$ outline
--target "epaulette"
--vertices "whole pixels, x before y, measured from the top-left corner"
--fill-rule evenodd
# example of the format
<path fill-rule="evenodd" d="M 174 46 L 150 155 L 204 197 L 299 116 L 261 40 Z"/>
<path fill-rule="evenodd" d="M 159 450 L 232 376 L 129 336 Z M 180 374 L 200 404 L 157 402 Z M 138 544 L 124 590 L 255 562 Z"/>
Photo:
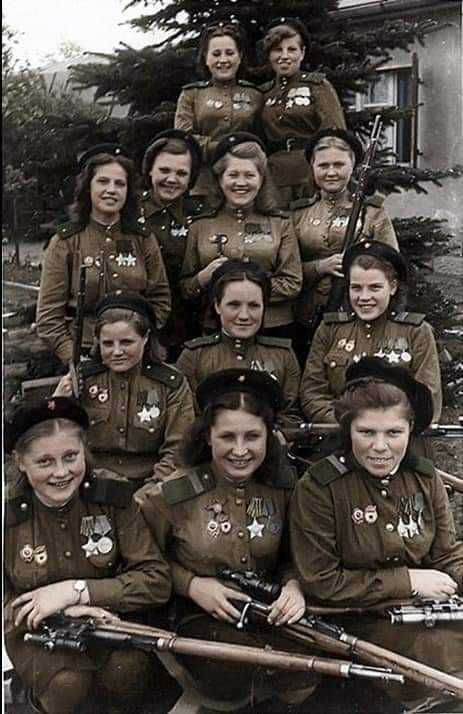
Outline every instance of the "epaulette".
<path fill-rule="evenodd" d="M 194 350 L 204 346 L 214 345 L 221 341 L 221 336 L 220 332 L 210 335 L 203 336 L 195 338 L 184 343 L 184 347 L 191 350 Z"/>
<path fill-rule="evenodd" d="M 328 312 L 323 315 L 323 322 L 326 324 L 338 324 L 352 322 L 355 318 L 355 313 L 348 313 L 341 311 L 336 312 Z"/>
<path fill-rule="evenodd" d="M 84 379 L 107 371 L 108 367 L 101 362 L 94 360 L 89 361 L 81 362 L 81 374 Z"/>
<path fill-rule="evenodd" d="M 205 211 L 194 216 L 190 216 L 192 224 L 193 223 L 198 220 L 206 218 L 213 218 L 217 216 L 219 210 L 218 206 L 217 208 L 212 208 L 208 207 Z"/>
<path fill-rule="evenodd" d="M 144 223 L 140 223 L 138 220 L 125 227 L 124 233 L 135 233 L 142 236 L 142 237 L 146 237 L 150 235 L 151 231 L 149 227 Z"/>
<path fill-rule="evenodd" d="M 256 343 L 271 347 L 275 347 L 285 349 L 291 349 L 292 345 L 292 340 L 290 339 L 274 337 L 270 337 L 261 335 L 256 335 Z"/>
<path fill-rule="evenodd" d="M 237 85 L 247 87 L 254 89 L 258 91 L 262 91 L 260 87 L 247 80 L 242 79 L 238 79 L 237 81 Z"/>
<path fill-rule="evenodd" d="M 272 89 L 275 85 L 275 79 L 272 79 L 258 86 L 261 92 L 266 92 Z"/>
<path fill-rule="evenodd" d="M 416 457 L 416 462 L 414 467 L 420 474 L 425 476 L 432 477 L 436 476 L 436 470 L 434 465 L 432 461 L 424 457 Z"/>
<path fill-rule="evenodd" d="M 114 506 L 120 508 L 125 508 L 130 505 L 134 491 L 135 483 L 119 478 L 112 472 L 105 469 L 96 469 L 89 477 L 84 479 L 80 488 L 81 498 L 87 502 L 104 504 Z"/>
<path fill-rule="evenodd" d="M 154 362 L 152 363 L 144 364 L 142 370 L 143 375 L 160 382 L 172 389 L 177 389 L 181 385 L 184 378 L 183 374 L 173 366 L 160 362 Z"/>
<path fill-rule="evenodd" d="M 381 208 L 384 204 L 385 197 L 378 193 L 375 193 L 367 198 L 365 201 L 365 205 L 370 205 L 376 208 Z"/>
<path fill-rule="evenodd" d="M 324 486 L 330 484 L 344 475 L 350 470 L 346 464 L 343 456 L 339 457 L 333 454 L 317 462 L 312 466 L 310 468 L 308 472 L 319 484 Z"/>
<path fill-rule="evenodd" d="M 212 84 L 210 80 L 201 80 L 203 81 L 198 81 L 187 84 L 182 87 L 182 91 L 184 90 L 197 88 L 199 89 L 203 89 L 208 87 Z"/>
<path fill-rule="evenodd" d="M 290 212 L 287 210 L 274 208 L 266 212 L 266 215 L 274 217 L 290 218 Z"/>
<path fill-rule="evenodd" d="M 300 80 L 303 80 L 319 84 L 323 82 L 326 78 L 326 76 L 324 73 L 316 72 L 303 72 L 300 76 Z"/>
<path fill-rule="evenodd" d="M 29 489 L 17 496 L 6 500 L 5 505 L 5 524 L 6 528 L 12 527 L 20 524 L 28 520 L 32 515 L 32 491 Z"/>
<path fill-rule="evenodd" d="M 69 222 L 58 226 L 57 231 L 57 235 L 61 238 L 66 239 L 80 232 L 84 229 L 84 225 L 79 223 Z"/>
<path fill-rule="evenodd" d="M 185 213 L 188 217 L 193 216 L 198 216 L 205 212 L 205 207 L 203 202 L 199 202 L 198 200 L 191 197 L 186 197 L 183 202 L 183 206 Z"/>
<path fill-rule="evenodd" d="M 164 499 L 168 505 L 175 505 L 197 497 L 210 490 L 215 486 L 215 480 L 212 475 L 204 469 L 199 468 L 189 472 L 182 476 L 164 481 L 161 486 Z"/>
<path fill-rule="evenodd" d="M 401 312 L 399 313 L 390 313 L 389 319 L 394 322 L 402 324 L 407 324 L 417 326 L 421 325 L 425 319 L 425 314 L 412 312 Z"/>
<path fill-rule="evenodd" d="M 309 207 L 315 204 L 319 199 L 318 193 L 313 196 L 302 198 L 296 200 L 290 203 L 290 210 L 294 211 L 300 209 Z"/>

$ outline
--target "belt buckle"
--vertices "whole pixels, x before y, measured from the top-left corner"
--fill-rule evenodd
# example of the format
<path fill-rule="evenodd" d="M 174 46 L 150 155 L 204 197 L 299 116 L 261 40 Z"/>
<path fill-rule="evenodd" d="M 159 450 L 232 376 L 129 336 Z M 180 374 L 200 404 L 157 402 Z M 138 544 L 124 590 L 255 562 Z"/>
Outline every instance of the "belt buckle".
<path fill-rule="evenodd" d="M 289 152 L 292 150 L 292 142 L 295 140 L 294 137 L 290 137 L 286 139 L 286 151 Z"/>

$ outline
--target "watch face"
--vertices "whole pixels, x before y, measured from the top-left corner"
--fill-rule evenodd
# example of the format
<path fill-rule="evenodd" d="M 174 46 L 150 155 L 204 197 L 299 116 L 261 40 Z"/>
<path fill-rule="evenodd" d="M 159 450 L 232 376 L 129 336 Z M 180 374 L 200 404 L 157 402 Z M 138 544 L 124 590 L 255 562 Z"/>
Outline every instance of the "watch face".
<path fill-rule="evenodd" d="M 86 587 L 86 582 L 83 580 L 76 580 L 74 583 L 73 588 L 80 593 L 84 591 Z"/>

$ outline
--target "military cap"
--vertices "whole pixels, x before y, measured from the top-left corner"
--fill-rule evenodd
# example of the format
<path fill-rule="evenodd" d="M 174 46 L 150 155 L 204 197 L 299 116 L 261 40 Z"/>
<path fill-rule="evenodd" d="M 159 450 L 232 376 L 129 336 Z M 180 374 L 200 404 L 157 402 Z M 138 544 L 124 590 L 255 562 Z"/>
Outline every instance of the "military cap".
<path fill-rule="evenodd" d="M 156 319 L 153 307 L 144 297 L 139 294 L 134 292 L 120 290 L 108 294 L 97 303 L 96 308 L 96 315 L 98 319 L 107 309 L 124 309 L 132 311 L 146 317 L 154 327 L 156 324 Z"/>
<path fill-rule="evenodd" d="M 257 143 L 266 154 L 266 149 L 265 145 L 260 138 L 250 132 L 238 131 L 239 132 L 234 132 L 227 135 L 222 138 L 214 150 L 210 163 L 212 166 L 234 147 L 243 143 L 252 142 Z"/>
<path fill-rule="evenodd" d="M 348 275 L 351 266 L 355 259 L 361 255 L 372 256 L 381 261 L 386 261 L 392 265 L 400 282 L 407 282 L 408 276 L 408 272 L 407 265 L 401 253 L 392 247 L 379 241 L 367 241 L 359 242 L 350 247 L 345 253 L 343 259 L 343 274 Z"/>
<path fill-rule="evenodd" d="M 154 160 L 158 154 L 162 152 L 167 144 L 169 139 L 176 139 L 184 143 L 191 156 L 191 172 L 189 188 L 195 185 L 200 170 L 202 159 L 202 154 L 200 146 L 194 136 L 181 129 L 175 129 L 171 128 L 161 132 L 156 135 L 148 146 L 144 154 L 142 164 L 142 174 L 146 182 L 150 184 L 150 174 Z"/>
<path fill-rule="evenodd" d="M 5 422 L 4 437 L 4 445 L 6 453 L 12 453 L 19 438 L 34 426 L 45 421 L 53 419 L 66 419 L 74 422 L 86 430 L 89 425 L 88 417 L 86 412 L 75 399 L 66 397 L 50 397 L 38 401 L 21 403 L 10 418 Z"/>
<path fill-rule="evenodd" d="M 252 275 L 252 278 L 262 287 L 263 294 L 265 304 L 270 300 L 271 286 L 271 282 L 270 275 L 256 262 L 252 260 L 246 260 L 233 258 L 226 261 L 214 271 L 208 288 L 211 301 L 215 297 L 216 289 L 218 283 L 223 277 L 233 273 L 245 272 L 247 274 Z"/>
<path fill-rule="evenodd" d="M 196 400 L 201 410 L 220 397 L 225 394 L 235 392 L 244 392 L 252 394 L 266 402 L 275 412 L 280 410 L 282 402 L 282 396 L 281 389 L 277 381 L 266 372 L 257 370 L 232 368 L 212 373 L 199 384 L 196 393 Z"/>
<path fill-rule="evenodd" d="M 431 424 L 433 417 L 433 405 L 431 392 L 426 385 L 416 380 L 406 368 L 392 365 L 377 357 L 367 356 L 350 365 L 346 371 L 346 390 L 351 390 L 363 384 L 367 384 L 371 381 L 378 381 L 394 385 L 406 394 L 414 413 L 414 432 L 419 433 L 424 430 Z"/>
<path fill-rule="evenodd" d="M 273 19 L 266 27 L 264 31 L 264 40 L 269 31 L 276 27 L 283 25 L 289 27 L 299 34 L 302 38 L 305 46 L 307 45 L 309 40 L 307 28 L 301 19 L 293 17 L 280 16 L 280 17 Z"/>
<path fill-rule="evenodd" d="M 128 152 L 119 144 L 115 143 L 102 143 L 89 148 L 78 156 L 78 165 L 77 170 L 80 174 L 89 160 L 93 157 L 100 154 L 109 154 L 115 157 L 122 156 L 130 159 Z"/>
<path fill-rule="evenodd" d="M 310 163 L 314 150 L 320 141 L 328 137 L 334 137 L 342 140 L 348 144 L 354 153 L 355 159 L 355 163 L 358 164 L 362 161 L 364 153 L 362 145 L 360 141 L 353 132 L 339 128 L 333 127 L 331 128 L 326 128 L 321 130 L 307 141 L 304 151 L 306 160 Z"/>

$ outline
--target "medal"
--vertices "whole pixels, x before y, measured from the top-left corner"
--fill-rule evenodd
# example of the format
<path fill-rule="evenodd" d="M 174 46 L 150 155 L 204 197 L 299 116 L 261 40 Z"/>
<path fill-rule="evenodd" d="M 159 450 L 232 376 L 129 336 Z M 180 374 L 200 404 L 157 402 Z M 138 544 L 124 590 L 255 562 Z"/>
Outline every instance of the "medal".
<path fill-rule="evenodd" d="M 103 514 L 104 515 L 99 515 L 95 517 L 94 533 L 98 535 L 104 536 L 111 531 L 111 526 L 107 516 Z"/>
<path fill-rule="evenodd" d="M 219 101 L 215 101 L 214 104 L 214 108 L 219 109 L 223 107 L 223 102 Z"/>
<path fill-rule="evenodd" d="M 159 417 L 161 412 L 160 411 L 159 407 L 155 405 L 152 405 L 149 411 L 150 417 L 151 418 L 157 418 Z"/>
<path fill-rule="evenodd" d="M 368 505 L 364 510 L 364 516 L 366 523 L 370 524 L 374 524 L 377 520 L 378 517 L 377 508 L 375 505 Z"/>
<path fill-rule="evenodd" d="M 347 341 L 345 338 L 341 338 L 343 339 L 338 340 L 337 347 L 341 349 L 345 348 Z"/>
<path fill-rule="evenodd" d="M 45 545 L 41 545 L 36 548 L 34 552 L 34 560 L 37 565 L 42 566 L 46 564 L 48 559 L 48 555 L 47 553 L 46 546 Z"/>
<path fill-rule="evenodd" d="M 245 527 L 248 529 L 250 536 L 251 541 L 253 538 L 258 537 L 262 538 L 263 536 L 263 531 L 265 527 L 265 525 L 263 524 L 259 524 L 255 517 L 251 524 Z"/>
<path fill-rule="evenodd" d="M 107 536 L 103 536 L 96 542 L 96 546 L 99 553 L 106 555 L 111 551 L 113 547 L 113 543 L 112 539 Z"/>
<path fill-rule="evenodd" d="M 151 418 L 150 412 L 147 408 L 145 404 L 141 411 L 137 412 L 137 415 L 140 421 L 140 422 L 144 423 L 145 422 L 149 422 Z"/>
<path fill-rule="evenodd" d="M 404 351 L 401 355 L 401 360 L 405 362 L 405 363 L 409 363 L 411 360 L 412 359 L 410 354 L 408 351 Z"/>
<path fill-rule="evenodd" d="M 22 560 L 28 563 L 32 562 L 32 561 L 34 557 L 34 551 L 33 547 L 29 544 L 27 544 L 23 546 L 23 547 L 20 551 L 19 555 Z"/>
<path fill-rule="evenodd" d="M 272 535 L 276 535 L 280 533 L 281 529 L 281 524 L 278 520 L 270 519 L 267 524 L 267 527 L 269 531 Z"/>
<path fill-rule="evenodd" d="M 91 398 L 94 399 L 97 397 L 99 390 L 98 386 L 96 385 L 91 385 L 88 391 Z"/>
<path fill-rule="evenodd" d="M 220 528 L 222 532 L 222 533 L 227 534 L 231 532 L 232 527 L 230 521 L 225 521 L 220 524 Z"/>
<path fill-rule="evenodd" d="M 80 534 L 88 538 L 94 533 L 95 527 L 95 520 L 93 516 L 86 516 L 82 518 L 81 523 L 80 530 Z"/>
<path fill-rule="evenodd" d="M 93 540 L 91 536 L 90 536 L 87 542 L 82 547 L 86 555 L 86 558 L 88 558 L 95 553 L 97 549 L 97 545 L 96 541 Z"/>
<path fill-rule="evenodd" d="M 321 221 L 322 220 L 315 218 L 317 219 L 312 219 L 311 222 L 314 226 L 316 226 L 320 225 Z"/>
<path fill-rule="evenodd" d="M 220 527 L 216 520 L 210 520 L 207 526 L 207 531 L 209 535 L 213 537 L 217 537 L 219 535 L 220 531 Z"/>
<path fill-rule="evenodd" d="M 352 512 L 351 516 L 354 523 L 354 524 L 358 525 L 363 523 L 364 521 L 364 515 L 363 510 L 357 507 Z"/>
<path fill-rule="evenodd" d="M 83 261 L 85 266 L 88 267 L 92 267 L 94 264 L 94 258 L 91 256 L 86 256 Z"/>
<path fill-rule="evenodd" d="M 387 357 L 388 361 L 390 364 L 399 363 L 400 359 L 399 354 L 393 349 L 388 355 Z"/>
<path fill-rule="evenodd" d="M 349 340 L 345 345 L 345 350 L 348 352 L 352 352 L 355 346 L 355 341 L 353 340 Z"/>
<path fill-rule="evenodd" d="M 100 403 L 104 403 L 108 401 L 109 396 L 108 391 L 107 389 L 103 390 L 98 394 L 98 400 Z"/>

